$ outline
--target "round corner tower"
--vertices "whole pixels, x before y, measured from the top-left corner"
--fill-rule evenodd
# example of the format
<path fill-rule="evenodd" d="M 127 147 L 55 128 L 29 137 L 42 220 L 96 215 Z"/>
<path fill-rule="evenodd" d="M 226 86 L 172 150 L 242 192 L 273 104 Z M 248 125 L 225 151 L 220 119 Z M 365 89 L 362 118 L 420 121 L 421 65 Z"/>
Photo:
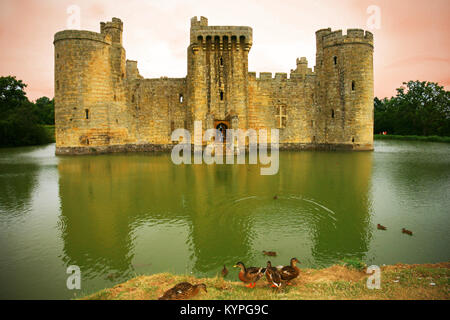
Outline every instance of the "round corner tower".
<path fill-rule="evenodd" d="M 56 153 L 73 152 L 74 147 L 85 151 L 89 147 L 107 146 L 113 143 L 122 119 L 117 116 L 115 110 L 119 108 L 125 97 L 121 84 L 124 80 L 125 70 L 125 54 L 121 45 L 122 37 L 122 22 L 114 17 L 113 22 L 101 23 L 101 33 L 79 30 L 65 30 L 56 33 L 54 37 L 55 81 L 55 119 Z"/>
<path fill-rule="evenodd" d="M 373 150 L 373 109 L 374 89 L 373 66 L 373 33 L 359 29 L 347 29 L 347 35 L 343 35 L 341 30 L 332 32 L 331 29 L 323 29 L 316 32 L 317 44 L 316 66 L 317 72 L 317 81 L 316 85 L 320 106 L 319 117 L 320 131 L 318 143 L 344 145 L 345 149 L 360 150 Z"/>

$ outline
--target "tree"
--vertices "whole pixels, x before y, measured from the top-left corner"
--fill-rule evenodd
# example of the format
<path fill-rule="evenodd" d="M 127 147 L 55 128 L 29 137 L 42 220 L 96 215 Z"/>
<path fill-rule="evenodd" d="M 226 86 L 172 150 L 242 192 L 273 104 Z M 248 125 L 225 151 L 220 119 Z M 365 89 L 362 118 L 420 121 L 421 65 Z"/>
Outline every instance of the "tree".
<path fill-rule="evenodd" d="M 54 99 L 50 100 L 49 98 L 44 96 L 36 100 L 34 110 L 40 124 L 50 125 L 54 125 L 55 121 L 54 112 Z"/>
<path fill-rule="evenodd" d="M 422 81 L 411 81 L 403 83 L 402 87 L 398 88 L 396 97 L 381 100 L 374 98 L 374 104 L 375 134 L 383 131 L 387 131 L 392 134 L 409 135 L 433 135 L 450 136 L 450 93 L 436 83 Z"/>
<path fill-rule="evenodd" d="M 24 90 L 26 84 L 12 76 L 0 77 L 0 146 L 9 146 L 32 145 L 47 143 L 51 140 L 44 128 L 39 123 L 39 118 L 36 112 L 36 105 L 29 101 Z"/>
<path fill-rule="evenodd" d="M 18 80 L 13 76 L 8 76 L 6 77 L 0 77 L 0 114 L 2 114 L 15 109 L 22 105 L 24 102 L 28 102 L 24 89 L 27 85 L 20 80 Z"/>

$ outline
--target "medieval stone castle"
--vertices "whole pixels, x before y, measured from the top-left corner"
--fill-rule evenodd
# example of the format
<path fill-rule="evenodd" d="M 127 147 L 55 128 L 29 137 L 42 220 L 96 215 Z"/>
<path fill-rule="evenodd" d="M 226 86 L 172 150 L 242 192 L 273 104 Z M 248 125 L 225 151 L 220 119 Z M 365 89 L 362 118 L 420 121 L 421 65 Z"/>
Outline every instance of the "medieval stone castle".
<path fill-rule="evenodd" d="M 203 130 L 212 128 L 233 129 L 279 129 L 280 149 L 373 150 L 373 34 L 359 29 L 348 29 L 345 36 L 341 30 L 322 29 L 316 32 L 316 64 L 313 72 L 304 57 L 296 60 L 296 68 L 289 73 L 262 73 L 248 72 L 248 56 L 252 43 L 252 31 L 251 27 L 225 26 L 208 26 L 208 19 L 193 17 L 191 21 L 190 44 L 187 50 L 188 71 L 186 78 L 170 78 L 144 79 L 139 73 L 136 61 L 127 60 L 122 43 L 123 22 L 119 19 L 100 24 L 100 33 L 77 30 L 67 30 L 56 33 L 54 38 L 55 54 L 55 88 L 56 154 L 71 154 L 107 152 L 168 150 L 176 143 L 171 140 L 171 133 L 179 127 L 193 131 L 193 121 L 202 120 Z"/>

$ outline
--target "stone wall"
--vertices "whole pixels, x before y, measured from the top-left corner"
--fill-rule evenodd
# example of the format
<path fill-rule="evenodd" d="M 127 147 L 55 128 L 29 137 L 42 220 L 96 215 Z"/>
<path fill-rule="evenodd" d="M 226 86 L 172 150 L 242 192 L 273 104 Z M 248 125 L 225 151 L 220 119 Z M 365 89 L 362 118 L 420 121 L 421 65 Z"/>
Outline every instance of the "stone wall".
<path fill-rule="evenodd" d="M 132 81 L 128 87 L 128 92 L 129 112 L 132 116 L 131 130 L 136 137 L 136 143 L 141 144 L 172 144 L 170 138 L 172 131 L 178 128 L 185 128 L 187 120 L 186 87 L 186 79 L 161 78 L 159 79 L 140 79 Z"/>
<path fill-rule="evenodd" d="M 249 73 L 249 128 L 262 129 L 279 128 L 280 132 L 280 143 L 298 144 L 313 143 L 314 131 L 314 127 L 313 122 L 317 112 L 317 108 L 314 101 L 314 88 L 315 76 L 310 69 L 306 68 L 302 69 L 298 66 L 296 70 L 292 70 L 289 79 L 286 73 L 276 73 L 273 78 L 271 73 L 262 72 L 258 78 L 255 73 Z M 303 61 L 307 63 L 305 57 Z"/>

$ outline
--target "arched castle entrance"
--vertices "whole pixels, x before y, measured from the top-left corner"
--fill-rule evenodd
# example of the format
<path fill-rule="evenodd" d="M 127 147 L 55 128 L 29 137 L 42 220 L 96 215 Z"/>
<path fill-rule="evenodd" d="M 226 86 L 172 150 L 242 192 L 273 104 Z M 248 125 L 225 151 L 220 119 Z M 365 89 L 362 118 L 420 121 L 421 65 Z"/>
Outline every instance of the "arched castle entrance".
<path fill-rule="evenodd" d="M 218 142 L 226 142 L 226 130 L 230 129 L 229 128 L 229 122 L 227 121 L 215 121 L 215 127 L 218 131 L 219 129 L 219 135 Z"/>

